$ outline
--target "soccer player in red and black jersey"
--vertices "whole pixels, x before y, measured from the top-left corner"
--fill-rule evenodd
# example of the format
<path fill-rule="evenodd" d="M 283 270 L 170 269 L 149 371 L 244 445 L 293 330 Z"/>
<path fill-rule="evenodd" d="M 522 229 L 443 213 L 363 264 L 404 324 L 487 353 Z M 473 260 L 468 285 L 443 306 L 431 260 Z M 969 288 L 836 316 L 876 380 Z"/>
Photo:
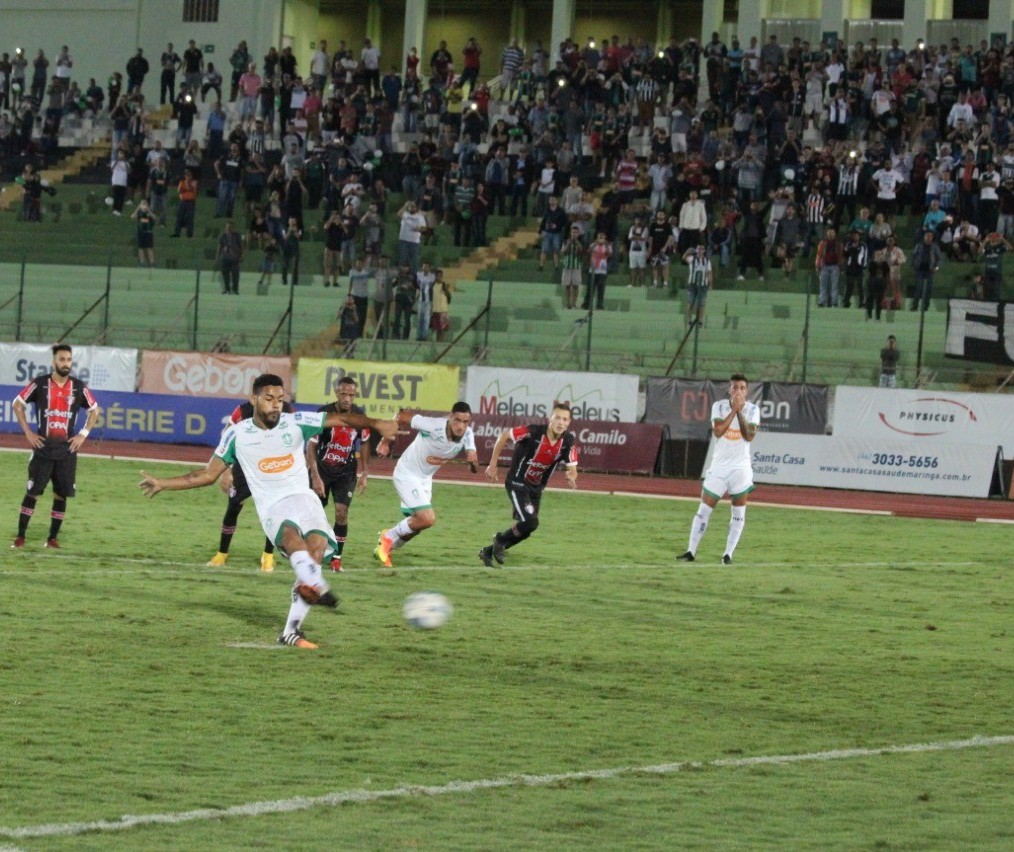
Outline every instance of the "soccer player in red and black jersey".
<path fill-rule="evenodd" d="M 571 488 L 577 488 L 577 468 L 578 458 L 575 435 L 568 431 L 573 416 L 568 404 L 557 402 L 553 407 L 548 424 L 520 426 L 502 431 L 498 437 L 485 473 L 488 480 L 497 481 L 497 465 L 500 454 L 508 440 L 514 440 L 515 447 L 505 486 L 512 506 L 514 522 L 510 528 L 495 535 L 492 544 L 479 550 L 479 558 L 485 566 L 492 567 L 493 560 L 502 565 L 505 560 L 505 551 L 526 539 L 537 529 L 539 522 L 538 514 L 543 490 L 556 466 L 562 461 L 566 466 L 566 477 Z"/>
<path fill-rule="evenodd" d="M 26 532 L 37 502 L 49 483 L 53 483 L 53 499 L 50 528 L 45 547 L 59 548 L 58 535 L 65 516 L 67 500 L 75 495 L 77 453 L 97 421 L 100 409 L 95 399 L 83 381 L 70 375 L 73 359 L 71 346 L 62 343 L 52 346 L 53 366 L 52 372 L 29 383 L 13 401 L 14 413 L 33 451 L 29 462 L 26 494 L 21 505 L 17 534 L 11 548 L 24 548 Z M 88 411 L 85 427 L 77 431 L 77 415 L 82 407 Z M 26 416 L 27 404 L 33 404 L 37 429 L 33 430 Z"/>
<path fill-rule="evenodd" d="M 362 494 L 367 486 L 370 430 L 339 426 L 325 430 L 307 443 L 307 466 L 310 472 L 311 486 L 326 507 L 330 495 L 334 499 L 335 521 L 333 529 L 338 549 L 329 563 L 334 572 L 342 572 L 342 554 L 348 532 L 348 511 L 354 494 Z M 318 408 L 320 412 L 347 414 L 352 412 L 366 414 L 365 409 L 355 404 L 358 388 L 356 380 L 346 375 L 338 383 L 335 389 L 337 401 Z"/>
<path fill-rule="evenodd" d="M 216 553 L 206 564 L 213 567 L 224 565 L 227 561 L 232 539 L 235 533 L 237 522 L 245 501 L 252 495 L 240 464 L 236 461 L 220 480 L 220 486 L 229 498 L 221 529 L 219 549 Z M 261 570 L 266 573 L 273 571 L 275 563 L 274 556 L 274 543 L 266 536 L 260 563 Z M 253 417 L 254 409 L 252 402 L 247 401 L 237 406 L 229 417 L 230 425 Z M 293 411 L 291 404 L 286 401 L 282 403 L 282 411 L 289 414 Z"/>

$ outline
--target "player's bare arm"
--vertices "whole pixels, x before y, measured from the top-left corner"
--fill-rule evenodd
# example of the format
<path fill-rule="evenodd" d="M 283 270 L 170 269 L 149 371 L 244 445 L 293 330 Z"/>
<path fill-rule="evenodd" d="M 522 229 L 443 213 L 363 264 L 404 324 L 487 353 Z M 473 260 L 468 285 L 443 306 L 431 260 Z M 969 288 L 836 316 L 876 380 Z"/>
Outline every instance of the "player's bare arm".
<path fill-rule="evenodd" d="M 497 469 L 500 456 L 510 437 L 510 430 L 505 428 L 498 436 L 493 449 L 490 460 L 485 470 L 485 477 L 494 482 L 498 482 L 498 473 Z"/>
<path fill-rule="evenodd" d="M 323 421 L 323 427 L 330 428 L 343 425 L 361 429 L 365 428 L 374 429 L 385 439 L 393 439 L 398 431 L 401 413 L 398 420 L 378 420 L 359 413 L 342 413 L 332 412 L 327 414 Z"/>
<path fill-rule="evenodd" d="M 362 494 L 366 490 L 368 483 L 368 464 L 370 456 L 370 444 L 368 440 L 361 441 L 360 450 L 358 454 L 358 474 L 356 488 L 356 494 Z"/>
<path fill-rule="evenodd" d="M 15 399 L 13 406 L 14 413 L 17 420 L 24 433 L 29 445 L 34 449 L 43 446 L 45 442 L 43 437 L 33 430 L 28 422 L 25 412 L 25 404 L 19 399 Z"/>
<path fill-rule="evenodd" d="M 577 490 L 578 469 L 577 464 L 566 466 L 566 476 L 569 486 L 573 489 Z"/>
<path fill-rule="evenodd" d="M 721 438 L 728 431 L 736 417 L 738 412 L 732 410 L 726 417 L 721 420 L 717 420 L 713 421 L 713 433 L 716 438 Z"/>
<path fill-rule="evenodd" d="M 142 478 L 139 487 L 145 495 L 150 498 L 163 491 L 187 490 L 207 486 L 215 482 L 228 468 L 225 462 L 217 456 L 213 456 L 205 468 L 174 477 L 168 478 L 160 478 L 154 477 L 144 471 L 141 471 Z"/>
<path fill-rule="evenodd" d="M 324 484 L 319 472 L 316 452 L 319 438 L 315 437 L 309 440 L 306 445 L 305 456 L 306 463 L 310 476 L 311 489 L 320 497 L 324 497 Z"/>
<path fill-rule="evenodd" d="M 88 437 L 88 434 L 97 423 L 100 411 L 99 407 L 96 405 L 89 409 L 85 426 L 70 440 L 69 445 L 71 452 L 77 452 Z"/>

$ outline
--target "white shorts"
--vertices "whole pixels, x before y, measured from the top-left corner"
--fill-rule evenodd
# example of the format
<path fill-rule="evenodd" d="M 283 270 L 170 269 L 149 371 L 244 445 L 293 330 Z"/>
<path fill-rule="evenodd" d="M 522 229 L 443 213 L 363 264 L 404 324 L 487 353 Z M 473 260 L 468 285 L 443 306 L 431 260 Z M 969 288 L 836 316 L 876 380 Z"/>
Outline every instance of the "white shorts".
<path fill-rule="evenodd" d="M 727 493 L 734 498 L 748 493 L 754 489 L 752 467 L 720 468 L 711 467 L 706 473 L 703 483 L 703 490 L 719 500 Z"/>
<path fill-rule="evenodd" d="M 328 520 L 320 499 L 314 492 L 307 488 L 306 492 L 284 497 L 269 506 L 262 512 L 258 506 L 258 513 L 265 535 L 277 546 L 281 547 L 281 537 L 284 527 L 289 526 L 295 527 L 304 539 L 315 532 L 329 540 L 324 553 L 334 552 L 337 548 L 333 530 Z"/>
<path fill-rule="evenodd" d="M 421 477 L 410 474 L 399 473 L 396 468 L 392 481 L 400 500 L 402 510 L 407 516 L 417 510 L 431 508 L 432 504 L 432 489 L 433 481 L 432 477 Z"/>
<path fill-rule="evenodd" d="M 628 256 L 630 269 L 645 269 L 647 265 L 647 251 L 631 251 Z"/>

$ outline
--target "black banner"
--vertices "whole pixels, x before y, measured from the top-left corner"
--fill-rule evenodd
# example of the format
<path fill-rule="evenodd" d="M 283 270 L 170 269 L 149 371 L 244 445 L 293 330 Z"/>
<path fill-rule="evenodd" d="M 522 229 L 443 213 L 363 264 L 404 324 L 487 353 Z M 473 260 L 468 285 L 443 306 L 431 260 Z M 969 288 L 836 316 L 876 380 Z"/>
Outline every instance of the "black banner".
<path fill-rule="evenodd" d="M 950 299 L 948 303 L 948 314 L 945 353 L 946 357 L 1003 365 L 1014 365 L 1014 303 L 960 299 Z"/>
<path fill-rule="evenodd" d="M 711 428 L 711 407 L 716 400 L 727 397 L 729 380 L 720 381 L 657 377 L 649 377 L 647 386 L 645 422 L 668 425 L 671 439 L 709 440 Z M 827 429 L 829 392 L 828 386 L 777 382 L 761 382 L 750 387 L 749 399 L 761 408 L 762 429 L 771 432 L 806 434 L 825 434 Z"/>

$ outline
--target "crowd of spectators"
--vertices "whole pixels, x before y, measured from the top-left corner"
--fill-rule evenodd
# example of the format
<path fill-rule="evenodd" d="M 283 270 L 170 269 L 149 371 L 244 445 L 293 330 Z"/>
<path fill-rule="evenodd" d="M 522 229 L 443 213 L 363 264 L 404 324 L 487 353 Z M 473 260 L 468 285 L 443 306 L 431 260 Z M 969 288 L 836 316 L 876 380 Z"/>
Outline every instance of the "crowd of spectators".
<path fill-rule="evenodd" d="M 766 262 L 791 278 L 803 260 L 820 275 L 820 306 L 858 305 L 873 314 L 901 306 L 900 268 L 911 262 L 926 304 L 939 260 L 987 260 L 989 298 L 1000 292 L 999 265 L 1014 233 L 1014 45 L 913 45 L 779 43 L 777 37 L 725 46 L 717 33 L 703 45 L 694 39 L 654 47 L 642 39 L 566 40 L 551 57 L 537 42 L 527 51 L 515 39 L 501 49 L 497 68 L 489 68 L 474 38 L 455 56 L 443 41 L 426 61 L 415 50 L 389 64 L 367 38 L 359 49 L 321 41 L 305 70 L 288 47 L 255 58 L 244 41 L 235 46 L 224 79 L 192 41 L 181 56 L 170 43 L 159 57 L 159 97 L 177 121 L 171 148 L 151 143 L 142 89 L 150 67 L 140 48 L 102 92 L 93 79 L 83 92 L 72 82 L 70 50 L 62 48 L 51 81 L 43 52 L 30 64 L 22 53 L 0 59 L 4 104 L 20 118 L 0 120 L 0 140 L 31 139 L 24 127 L 49 92 L 44 121 L 49 129 L 69 112 L 107 112 L 112 126 L 113 171 L 125 171 L 126 186 L 114 193 L 114 213 L 137 194 L 163 212 L 167 192 L 189 179 L 216 196 L 215 216 L 232 218 L 241 192 L 250 240 L 285 254 L 285 243 L 306 230 L 308 210 L 325 233 L 325 281 L 350 273 L 361 257 L 367 270 L 375 268 L 394 193 L 400 193 L 398 262 L 417 275 L 425 247 L 445 232 L 460 247 L 485 245 L 488 217 L 538 217 L 542 259 L 596 277 L 596 292 L 625 258 L 631 286 L 668 286 L 671 265 L 702 244 L 718 265 L 764 275 Z M 180 204 L 175 233 L 193 233 L 192 209 Z M 207 119 L 204 139 L 192 136 L 197 117 Z M 601 236 L 610 252 L 591 249 Z"/>

